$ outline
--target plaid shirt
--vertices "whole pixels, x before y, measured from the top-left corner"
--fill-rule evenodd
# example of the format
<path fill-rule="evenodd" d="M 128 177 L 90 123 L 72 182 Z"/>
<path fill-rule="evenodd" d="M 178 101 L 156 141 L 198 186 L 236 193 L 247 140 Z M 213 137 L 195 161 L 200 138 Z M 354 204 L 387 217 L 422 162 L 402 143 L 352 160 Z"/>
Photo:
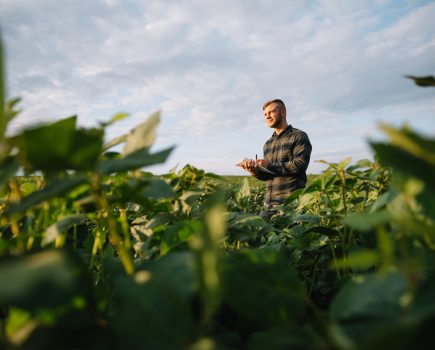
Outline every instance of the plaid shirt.
<path fill-rule="evenodd" d="M 265 205 L 268 207 L 278 204 L 282 204 L 289 195 L 296 189 L 305 187 L 307 182 L 306 171 L 309 163 L 312 146 L 306 133 L 289 125 L 285 130 L 278 135 L 274 132 L 270 139 L 267 140 L 263 148 L 264 158 L 269 161 L 268 169 L 276 174 L 273 175 L 260 171 L 256 177 L 261 180 L 268 181 L 265 199 Z"/>

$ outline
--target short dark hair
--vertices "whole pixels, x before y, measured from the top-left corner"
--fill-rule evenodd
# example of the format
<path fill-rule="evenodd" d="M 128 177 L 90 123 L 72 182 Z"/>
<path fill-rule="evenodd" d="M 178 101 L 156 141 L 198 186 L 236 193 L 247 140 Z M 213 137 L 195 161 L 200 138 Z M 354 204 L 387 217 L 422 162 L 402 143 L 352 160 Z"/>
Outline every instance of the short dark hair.
<path fill-rule="evenodd" d="M 281 106 L 284 110 L 285 112 L 286 108 L 284 102 L 280 99 L 272 99 L 274 100 L 270 100 L 264 103 L 263 108 L 263 112 L 266 108 L 266 107 L 273 103 L 277 103 L 281 105 Z"/>

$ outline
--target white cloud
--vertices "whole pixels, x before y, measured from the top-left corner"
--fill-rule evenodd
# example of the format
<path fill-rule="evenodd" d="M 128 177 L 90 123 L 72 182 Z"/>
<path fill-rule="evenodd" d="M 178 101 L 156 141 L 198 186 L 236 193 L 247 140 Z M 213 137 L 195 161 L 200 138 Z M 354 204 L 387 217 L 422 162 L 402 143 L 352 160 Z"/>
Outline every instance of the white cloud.
<path fill-rule="evenodd" d="M 197 0 L 169 1 L 132 1 L 102 0 L 87 2 L 40 0 L 1 1 L 0 12 L 8 54 L 8 75 L 11 96 L 22 96 L 24 113 L 10 126 L 12 131 L 36 121 L 64 117 L 77 113 L 81 124 L 92 125 L 120 111 L 130 112 L 132 117 L 110 129 L 110 136 L 126 131 L 155 110 L 162 110 L 162 122 L 158 144 L 179 144 L 170 162 L 195 162 L 214 169 L 210 162 L 206 162 L 208 151 L 225 140 L 224 155 L 214 154 L 215 159 L 220 159 L 218 169 L 234 170 L 232 165 L 224 166 L 228 153 L 237 157 L 250 149 L 261 150 L 262 144 L 271 132 L 262 124 L 261 105 L 267 99 L 279 97 L 286 101 L 292 123 L 310 132 L 314 146 L 313 159 L 350 152 L 355 155 L 367 154 L 361 119 L 374 126 L 376 117 L 389 119 L 415 112 L 418 105 L 421 117 L 412 119 L 418 124 L 427 123 L 434 92 L 417 88 L 402 75 L 408 74 L 421 75 L 434 74 L 435 39 L 435 4 L 431 2 L 351 1 L 286 1 L 282 0 L 204 1 Z M 343 151 L 327 146 L 337 134 L 349 135 L 341 144 Z"/>

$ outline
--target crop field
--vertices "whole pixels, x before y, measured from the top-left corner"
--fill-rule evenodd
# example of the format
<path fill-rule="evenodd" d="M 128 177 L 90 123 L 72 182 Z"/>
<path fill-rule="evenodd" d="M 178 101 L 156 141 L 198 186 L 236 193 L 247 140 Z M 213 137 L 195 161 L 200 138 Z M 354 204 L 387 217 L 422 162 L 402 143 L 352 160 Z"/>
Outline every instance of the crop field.
<path fill-rule="evenodd" d="M 189 350 L 368 349 L 429 349 L 434 347 L 435 297 L 435 141 L 406 128 L 382 127 L 388 141 L 371 144 L 376 161 L 346 159 L 338 163 L 325 163 L 326 171 L 309 177 L 308 186 L 293 193 L 271 219 L 260 218 L 265 188 L 264 183 L 249 177 L 218 176 L 188 165 L 178 171 L 156 176 L 146 170 L 148 166 L 164 162 L 173 149 L 151 152 L 160 116 L 155 114 L 128 133 L 107 143 L 103 141 L 106 127 L 125 117 L 119 114 L 97 128 L 79 128 L 74 117 L 25 130 L 11 138 L 5 134 L 7 123 L 18 114 L 18 99 L 5 101 L 3 76 L 0 79 L 0 349 L 185 349 Z M 122 152 L 112 151 L 115 145 L 122 145 Z"/>

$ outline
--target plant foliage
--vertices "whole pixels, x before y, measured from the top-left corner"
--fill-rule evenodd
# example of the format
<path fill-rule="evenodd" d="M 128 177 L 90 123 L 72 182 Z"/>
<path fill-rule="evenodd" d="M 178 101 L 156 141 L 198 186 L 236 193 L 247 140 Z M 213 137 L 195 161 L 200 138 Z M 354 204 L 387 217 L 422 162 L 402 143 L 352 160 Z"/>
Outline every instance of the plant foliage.
<path fill-rule="evenodd" d="M 378 161 L 361 160 L 355 163 L 348 159 L 338 163 L 323 162 L 328 168 L 321 174 L 311 177 L 307 187 L 293 193 L 272 218 L 266 220 L 259 216 L 264 196 L 264 184 L 252 180 L 216 176 L 189 165 L 162 175 L 146 172 L 145 167 L 165 161 L 173 148 L 152 152 L 160 117 L 157 113 L 128 133 L 108 142 L 103 142 L 106 128 L 128 115 L 121 113 L 95 128 L 79 128 L 74 117 L 26 129 L 11 138 L 6 133 L 8 122 L 18 114 L 19 99 L 6 101 L 2 61 L 0 64 L 0 349 L 220 349 L 372 349 L 390 347 L 398 349 L 425 349 L 435 342 L 431 326 L 435 320 L 435 229 L 435 140 L 423 136 L 408 128 L 381 127 L 390 141 L 371 143 Z M 122 152 L 112 151 L 116 145 L 122 146 Z"/>

